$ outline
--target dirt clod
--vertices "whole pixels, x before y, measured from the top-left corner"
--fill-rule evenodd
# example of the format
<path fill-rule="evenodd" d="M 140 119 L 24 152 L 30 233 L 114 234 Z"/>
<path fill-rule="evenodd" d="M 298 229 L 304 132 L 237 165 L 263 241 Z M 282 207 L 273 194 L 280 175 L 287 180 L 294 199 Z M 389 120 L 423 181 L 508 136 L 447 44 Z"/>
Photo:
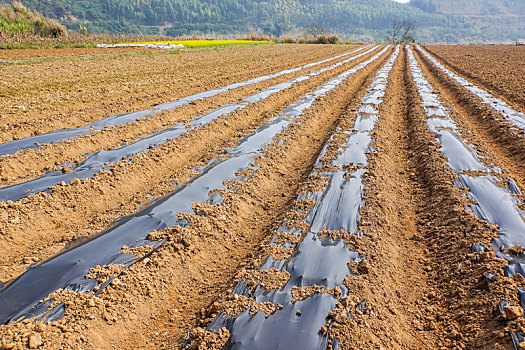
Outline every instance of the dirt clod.
<path fill-rule="evenodd" d="M 35 349 L 41 346 L 43 343 L 41 335 L 37 334 L 32 334 L 31 336 L 30 334 L 28 345 L 30 349 Z"/>
<path fill-rule="evenodd" d="M 504 306 L 503 309 L 505 315 L 505 319 L 510 321 L 514 320 L 519 317 L 523 316 L 524 312 L 524 310 L 519 306 Z"/>

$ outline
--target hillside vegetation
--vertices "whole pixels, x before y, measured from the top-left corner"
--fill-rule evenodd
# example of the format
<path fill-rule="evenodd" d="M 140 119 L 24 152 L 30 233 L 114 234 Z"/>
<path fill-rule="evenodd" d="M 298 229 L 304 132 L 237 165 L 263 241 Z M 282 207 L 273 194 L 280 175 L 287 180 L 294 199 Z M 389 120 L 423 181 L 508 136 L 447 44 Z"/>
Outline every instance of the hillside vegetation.
<path fill-rule="evenodd" d="M 432 12 L 445 14 L 449 14 L 473 16 L 490 16 L 504 14 L 518 14 L 525 15 L 525 2 L 522 1 L 510 0 L 445 0 L 411 0 L 410 5 L 420 8 L 428 12 Z"/>
<path fill-rule="evenodd" d="M 394 17 L 420 18 L 425 24 L 449 24 L 450 20 L 445 17 L 426 14 L 419 9 L 398 4 L 389 0 L 324 0 L 320 1 L 304 0 L 124 0 L 93 0 L 89 1 L 55 0 L 25 0 L 24 4 L 40 11 L 48 17 L 57 18 L 70 27 L 78 26 L 78 22 L 84 22 L 89 31 L 111 31 L 115 32 L 135 30 L 158 30 L 158 26 L 169 24 L 167 35 L 185 35 L 195 33 L 221 33 L 244 32 L 257 29 L 278 36 L 298 28 L 307 28 L 315 25 L 341 33 L 349 33 L 359 28 L 376 29 L 384 29 L 388 27 L 389 20 Z"/>
<path fill-rule="evenodd" d="M 297 37 L 310 34 L 314 28 L 323 28 L 328 32 L 360 40 L 381 40 L 386 37 L 394 19 L 413 19 L 418 23 L 417 40 L 429 42 L 492 42 L 513 41 L 525 37 L 525 28 L 518 23 L 525 6 L 514 1 L 502 0 L 412 0 L 408 5 L 387 0 L 197 0 L 21 0 L 25 5 L 40 12 L 44 15 L 58 20 L 68 28 L 77 29 L 81 26 L 91 32 L 163 34 L 170 36 L 213 34 L 218 36 L 255 31 L 276 36 L 287 34 Z M 512 14 L 514 21 L 509 22 L 491 17 L 496 13 L 500 16 Z M 479 16 L 473 20 L 469 16 Z"/>
<path fill-rule="evenodd" d="M 443 39 L 442 42 L 454 42 L 453 39 L 463 36 L 461 43 L 467 43 L 474 42 L 476 43 L 512 41 L 525 41 L 525 1 L 505 0 L 410 0 L 410 6 L 416 7 L 429 14 L 444 15 L 451 15 L 457 18 L 461 18 L 469 25 L 464 29 L 450 28 L 438 31 Z"/>
<path fill-rule="evenodd" d="M 19 33 L 28 32 L 36 35 L 57 37 L 65 34 L 65 28 L 55 20 L 46 18 L 36 11 L 33 11 L 24 7 L 20 2 L 16 2 L 0 4 L 0 33 Z"/>

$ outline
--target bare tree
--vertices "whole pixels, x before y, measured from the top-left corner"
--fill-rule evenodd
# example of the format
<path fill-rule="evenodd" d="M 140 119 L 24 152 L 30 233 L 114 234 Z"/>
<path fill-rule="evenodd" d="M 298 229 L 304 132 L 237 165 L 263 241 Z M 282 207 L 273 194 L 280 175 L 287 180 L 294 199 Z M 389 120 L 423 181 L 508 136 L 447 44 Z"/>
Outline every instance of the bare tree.
<path fill-rule="evenodd" d="M 405 45 L 414 42 L 414 33 L 416 25 L 416 22 L 413 20 L 405 20 L 403 25 L 402 30 L 401 44 Z"/>
<path fill-rule="evenodd" d="M 415 41 L 413 37 L 416 26 L 416 22 L 413 20 L 399 20 L 397 19 L 393 21 L 391 35 L 387 40 L 393 44 L 407 44 Z"/>
<path fill-rule="evenodd" d="M 398 35 L 401 31 L 403 27 L 403 22 L 405 21 L 401 21 L 397 19 L 395 19 L 392 25 L 392 30 L 391 37 L 389 38 L 392 44 L 397 44 L 397 37 Z"/>

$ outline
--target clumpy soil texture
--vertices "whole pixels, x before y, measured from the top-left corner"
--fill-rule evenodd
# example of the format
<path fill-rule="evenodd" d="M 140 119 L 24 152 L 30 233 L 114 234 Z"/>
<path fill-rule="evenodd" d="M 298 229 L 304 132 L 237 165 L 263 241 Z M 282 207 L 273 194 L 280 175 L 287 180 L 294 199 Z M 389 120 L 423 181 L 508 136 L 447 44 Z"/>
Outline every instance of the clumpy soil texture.
<path fill-rule="evenodd" d="M 321 48 L 294 47 L 287 50 L 271 45 L 220 50 L 204 53 L 175 53 L 152 51 L 140 51 L 130 54 L 128 50 L 110 55 L 93 54 L 92 56 L 64 55 L 61 60 L 56 60 L 57 51 L 50 51 L 55 59 L 49 62 L 25 61 L 20 65 L 15 57 L 10 56 L 2 65 L 0 76 L 2 83 L 0 90 L 1 99 L 0 106 L 1 114 L 0 141 L 9 141 L 58 129 L 81 126 L 114 114 L 142 110 L 173 99 L 266 74 L 305 63 L 310 59 L 325 58 L 344 52 L 345 47 Z M 16 51 L 23 55 L 25 51 Z"/>
<path fill-rule="evenodd" d="M 430 45 L 425 47 L 438 58 L 454 70 L 472 81 L 489 89 L 512 103 L 523 112 L 525 109 L 525 46 L 470 45 L 466 46 L 440 45 Z"/>
<path fill-rule="evenodd" d="M 521 265 L 525 243 L 525 155 L 524 132 L 439 69 L 417 48 L 352 45 L 270 45 L 173 54 L 138 50 L 73 52 L 56 50 L 28 55 L 14 52 L 2 58 L 0 148 L 8 142 L 67 128 L 79 128 L 116 114 L 149 110 L 142 117 L 0 155 L 0 329 L 0 348 L 11 349 L 265 349 L 280 346 L 319 349 L 520 349 L 525 331 L 525 317 L 519 298 L 525 286 Z M 429 47 L 427 52 L 452 71 L 507 103 L 520 116 L 523 85 L 521 47 Z M 499 207 L 467 185 L 468 179 L 487 180 L 497 190 Z M 155 110 L 153 106 L 237 83 L 229 88 Z M 87 176 L 83 167 L 96 170 Z M 37 187 L 45 179 L 50 185 Z"/>

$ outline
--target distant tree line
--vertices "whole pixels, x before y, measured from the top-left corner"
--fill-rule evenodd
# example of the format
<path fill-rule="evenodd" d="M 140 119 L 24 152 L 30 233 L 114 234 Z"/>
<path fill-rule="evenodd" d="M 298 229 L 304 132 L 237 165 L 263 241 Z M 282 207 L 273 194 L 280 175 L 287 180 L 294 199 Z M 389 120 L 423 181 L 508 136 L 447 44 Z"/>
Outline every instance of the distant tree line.
<path fill-rule="evenodd" d="M 412 0 L 407 4 L 401 4 L 391 0 L 21 0 L 23 4 L 50 18 L 57 19 L 69 29 L 85 28 L 88 32 L 131 33 L 158 34 L 160 25 L 170 24 L 164 33 L 169 36 L 182 36 L 196 34 L 227 34 L 255 32 L 279 37 L 284 34 L 289 34 L 299 37 L 308 34 L 308 29 L 317 26 L 324 28 L 329 35 L 334 33 L 359 40 L 389 40 L 391 32 L 391 25 L 396 18 L 419 23 L 413 36 L 414 40 L 437 42 L 454 42 L 477 39 L 482 41 L 497 40 L 509 40 L 514 41 L 525 36 L 516 24 L 492 23 L 490 18 L 465 21 L 464 17 L 452 14 L 442 14 L 456 8 L 456 1 L 463 10 L 475 3 L 469 0 Z M 496 7 L 501 11 L 509 7 L 508 0 L 486 0 L 475 2 L 478 11 L 485 12 L 489 9 Z M 524 5 L 512 5 L 512 9 L 520 10 Z M 476 28 L 483 28 L 482 32 Z"/>
<path fill-rule="evenodd" d="M 167 35 L 187 35 L 194 31 L 205 32 L 228 32 L 228 29 L 235 31 L 258 30 L 277 36 L 284 34 L 295 28 L 307 28 L 318 24 L 331 32 L 348 33 L 355 28 L 388 29 L 393 18 L 417 19 L 427 25 L 455 26 L 458 19 L 451 16 L 438 16 L 427 13 L 418 7 L 399 4 L 390 0 L 320 0 L 164 0 L 23 0 L 24 4 L 39 11 L 46 16 L 59 19 L 68 26 L 74 26 L 77 21 L 71 21 L 71 16 L 78 20 L 88 22 L 87 27 L 95 31 L 108 31 L 115 32 L 144 30 L 147 26 L 159 26 L 169 22 L 174 26 L 168 29 Z"/>

